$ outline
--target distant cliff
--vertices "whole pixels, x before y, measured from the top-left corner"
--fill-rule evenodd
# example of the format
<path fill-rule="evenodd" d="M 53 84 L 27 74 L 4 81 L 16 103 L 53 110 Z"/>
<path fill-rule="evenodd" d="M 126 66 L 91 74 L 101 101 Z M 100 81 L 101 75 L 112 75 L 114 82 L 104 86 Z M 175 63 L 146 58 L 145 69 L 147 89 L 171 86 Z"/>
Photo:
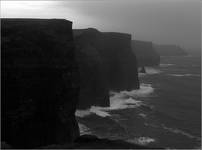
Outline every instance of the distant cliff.
<path fill-rule="evenodd" d="M 152 42 L 141 41 L 137 40 L 132 40 L 131 42 L 133 50 L 133 51 L 136 55 L 138 64 L 139 67 L 144 66 L 156 66 L 160 64 L 160 57 L 159 55 L 154 48 Z"/>
<path fill-rule="evenodd" d="M 131 37 L 129 34 L 100 32 L 98 30 L 91 28 L 87 29 L 82 29 L 74 30 L 75 42 L 76 43 L 77 59 L 79 63 L 81 75 L 80 107 L 88 107 L 92 105 L 109 106 L 109 90 L 128 90 L 135 89 L 139 88 L 139 84 L 137 72 L 136 61 L 135 55 L 132 52 L 130 43 Z"/>
<path fill-rule="evenodd" d="M 72 30 L 72 22 L 66 20 L 50 19 L 1 19 L 1 33 L 2 39 L 1 44 L 1 75 L 2 87 L 1 91 L 2 95 L 1 104 L 1 140 L 9 144 L 14 148 L 34 148 L 47 145 L 54 144 L 72 143 L 79 135 L 79 129 L 74 115 L 78 101 L 79 89 L 79 73 L 78 66 L 75 59 L 74 54 L 75 47 L 74 46 Z"/>
<path fill-rule="evenodd" d="M 154 48 L 160 55 L 161 56 L 182 56 L 187 55 L 187 52 L 179 46 L 175 45 L 160 45 L 154 44 Z"/>
<path fill-rule="evenodd" d="M 107 65 L 107 75 L 110 89 L 115 90 L 127 90 L 138 89 L 139 87 L 139 83 L 137 69 L 136 55 L 132 52 L 131 43 L 131 35 L 129 34 L 122 33 L 108 32 L 104 32 L 98 42 L 97 45 L 99 48 L 100 53 L 104 60 Z"/>

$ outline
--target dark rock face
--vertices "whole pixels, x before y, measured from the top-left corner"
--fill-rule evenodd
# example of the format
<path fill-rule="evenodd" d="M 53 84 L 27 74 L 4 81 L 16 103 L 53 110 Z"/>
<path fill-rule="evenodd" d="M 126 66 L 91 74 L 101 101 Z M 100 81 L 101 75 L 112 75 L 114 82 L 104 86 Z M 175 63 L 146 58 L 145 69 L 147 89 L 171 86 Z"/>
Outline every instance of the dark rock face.
<path fill-rule="evenodd" d="M 131 36 L 130 34 L 120 33 L 109 32 L 107 33 L 103 33 L 102 36 L 98 42 L 98 46 L 100 47 L 100 53 L 107 65 L 107 73 L 108 81 L 110 89 L 115 90 L 127 90 L 138 89 L 139 87 L 139 83 L 137 69 L 136 55 L 132 52 L 131 43 Z"/>
<path fill-rule="evenodd" d="M 92 105 L 109 106 L 109 90 L 128 90 L 135 89 L 139 88 L 139 84 L 136 64 L 136 60 L 135 56 L 132 52 L 130 42 L 132 36 L 128 34 L 118 33 L 104 33 L 92 28 L 86 29 L 74 30 L 75 41 L 77 48 L 77 56 L 80 68 L 81 76 L 81 84 L 80 103 L 79 107 L 88 107 Z"/>
<path fill-rule="evenodd" d="M 78 67 L 74 55 L 74 47 L 72 29 L 72 23 L 66 20 L 48 19 L 1 19 L 1 24 L 2 46 L 1 52 L 2 60 L 1 66 L 2 70 L 1 78 L 2 84 L 2 98 L 1 102 L 2 118 L 2 124 L 1 128 L 2 134 L 2 140 L 9 144 L 14 148 L 34 148 L 51 144 L 71 143 L 75 138 L 79 136 L 79 129 L 74 114 L 78 100 L 79 90 L 79 76 Z"/>
<path fill-rule="evenodd" d="M 138 64 L 139 67 L 144 66 L 156 66 L 160 64 L 160 57 L 158 53 L 157 53 L 153 47 L 153 46 L 152 42 L 139 41 L 137 40 L 132 40 L 132 45 L 133 51 L 136 55 Z"/>
<path fill-rule="evenodd" d="M 104 63 L 100 54 L 97 48 L 94 44 L 94 40 L 95 41 L 97 37 L 96 36 L 100 34 L 97 30 L 92 29 L 90 30 L 74 30 L 75 41 L 76 49 L 76 56 L 79 66 L 81 81 L 81 87 L 79 97 L 79 103 L 78 108 L 87 108 L 93 105 L 98 106 L 96 105 L 103 106 L 109 106 L 109 91 L 106 78 L 105 67 Z"/>
<path fill-rule="evenodd" d="M 174 45 L 159 45 L 155 44 L 154 47 L 154 48 L 160 55 L 161 56 L 183 56 L 187 55 L 187 51 L 186 53 L 185 50 L 183 50 L 180 46 Z"/>

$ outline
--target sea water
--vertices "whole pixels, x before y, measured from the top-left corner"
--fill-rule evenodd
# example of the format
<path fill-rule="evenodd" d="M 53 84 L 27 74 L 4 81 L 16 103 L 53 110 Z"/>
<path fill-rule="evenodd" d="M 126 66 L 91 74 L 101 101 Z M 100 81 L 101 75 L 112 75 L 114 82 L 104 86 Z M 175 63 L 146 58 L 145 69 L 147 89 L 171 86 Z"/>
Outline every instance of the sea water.
<path fill-rule="evenodd" d="M 118 92 L 110 91 L 110 107 L 106 107 L 92 106 L 91 108 L 84 110 L 77 110 L 76 114 L 79 124 L 81 134 L 93 134 L 101 138 L 117 139 L 121 139 L 129 142 L 149 146 L 147 147 L 179 148 L 201 148 L 201 62 L 200 57 L 194 56 L 185 57 L 179 56 L 177 57 L 161 57 L 161 63 L 159 67 L 146 67 L 146 74 L 140 73 L 139 77 L 141 85 L 139 90 L 125 91 Z"/>

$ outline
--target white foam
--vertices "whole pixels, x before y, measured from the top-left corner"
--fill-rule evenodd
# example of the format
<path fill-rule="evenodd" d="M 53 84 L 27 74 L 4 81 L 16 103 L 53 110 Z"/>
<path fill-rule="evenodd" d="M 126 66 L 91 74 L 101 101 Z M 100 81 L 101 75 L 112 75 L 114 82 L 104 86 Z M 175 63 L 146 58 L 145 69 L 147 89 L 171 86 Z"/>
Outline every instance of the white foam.
<path fill-rule="evenodd" d="M 138 73 L 139 76 L 142 77 L 140 76 L 151 75 L 158 74 L 162 72 L 162 71 L 159 70 L 159 69 L 151 67 L 145 67 L 145 69 L 146 73 Z"/>
<path fill-rule="evenodd" d="M 123 91 L 119 93 L 124 94 L 130 96 L 134 98 L 141 97 L 146 97 L 153 93 L 154 92 L 154 88 L 150 85 L 152 84 L 146 84 L 142 83 L 140 86 L 140 89 L 136 90 L 128 91 Z"/>
<path fill-rule="evenodd" d="M 175 64 L 160 64 L 160 67 L 166 67 L 173 66 Z"/>
<path fill-rule="evenodd" d="M 109 107 L 105 107 L 93 106 L 90 108 L 90 112 L 95 114 L 101 117 L 106 117 L 111 116 L 107 111 L 111 108 Z"/>
<path fill-rule="evenodd" d="M 78 117 L 84 117 L 90 115 L 92 113 L 88 110 L 90 109 L 85 109 L 87 110 L 76 110 L 75 115 Z"/>
<path fill-rule="evenodd" d="M 122 99 L 120 96 L 120 99 L 110 98 L 110 105 L 109 110 L 115 110 L 122 109 L 133 108 L 141 106 L 142 102 L 140 101 L 135 100 L 131 98 L 126 99 Z"/>
<path fill-rule="evenodd" d="M 158 74 L 162 72 L 159 70 L 159 69 L 151 67 L 145 67 L 146 69 L 146 73 L 149 74 Z"/>
<path fill-rule="evenodd" d="M 173 129 L 175 128 L 166 127 L 163 123 L 162 125 L 163 129 L 165 129 L 173 133 L 180 134 L 192 139 L 196 139 L 200 141 L 201 139 L 198 137 L 192 135 L 186 132 L 179 129 Z"/>
<path fill-rule="evenodd" d="M 181 77 L 185 77 L 183 76 L 187 77 L 192 76 L 196 77 L 200 77 L 202 75 L 198 74 L 169 74 L 170 76 Z"/>
<path fill-rule="evenodd" d="M 79 127 L 80 135 L 88 134 L 92 134 L 91 133 L 90 129 L 83 124 L 79 123 L 78 122 Z"/>
<path fill-rule="evenodd" d="M 139 97 L 146 97 L 150 95 L 154 90 L 151 85 L 152 84 L 141 84 L 140 87 L 140 89 L 129 91 L 113 92 L 112 90 L 110 93 L 110 107 L 103 107 L 95 106 L 91 106 L 91 108 L 84 110 L 77 110 L 76 112 L 76 116 L 81 117 L 90 116 L 88 115 L 95 114 L 101 117 L 107 117 L 111 116 L 109 112 L 109 111 L 114 110 L 124 109 L 131 108 L 135 108 L 139 107 L 143 104 L 142 101 L 136 100 Z"/>
<path fill-rule="evenodd" d="M 141 145 L 147 145 L 151 143 L 157 141 L 155 139 L 148 137 L 140 137 L 136 138 L 127 140 L 127 142 L 133 143 Z"/>
<path fill-rule="evenodd" d="M 95 106 L 91 106 L 91 108 L 84 110 L 77 110 L 75 115 L 78 117 L 83 117 L 88 116 L 92 114 L 95 114 L 101 117 L 107 117 L 111 116 L 109 112 L 110 110 L 114 110 L 130 108 L 134 108 L 140 106 L 141 106 L 142 101 L 141 103 L 141 101 L 137 101 L 131 98 L 127 99 L 123 100 L 125 99 L 118 99 L 114 100 L 110 98 L 110 107 L 103 107 Z"/>
<path fill-rule="evenodd" d="M 95 114 L 101 117 L 105 117 L 112 116 L 107 112 L 108 108 L 109 107 L 103 107 L 95 106 L 91 106 L 91 108 L 83 110 L 76 110 L 75 116 L 76 115 L 78 117 L 82 117 L 80 118 L 84 117 L 94 114 Z"/>
<path fill-rule="evenodd" d="M 143 118 L 146 118 L 147 116 L 147 115 L 143 113 L 139 113 L 141 114 L 137 114 Z"/>
<path fill-rule="evenodd" d="M 161 126 L 153 124 L 144 123 L 145 126 L 150 126 L 154 128 L 162 128 L 168 131 L 176 134 L 180 134 L 192 139 L 197 139 L 195 140 L 201 141 L 201 138 L 199 137 L 195 137 L 197 136 L 191 135 L 191 134 L 179 129 L 168 127 L 163 124 L 159 125 Z"/>

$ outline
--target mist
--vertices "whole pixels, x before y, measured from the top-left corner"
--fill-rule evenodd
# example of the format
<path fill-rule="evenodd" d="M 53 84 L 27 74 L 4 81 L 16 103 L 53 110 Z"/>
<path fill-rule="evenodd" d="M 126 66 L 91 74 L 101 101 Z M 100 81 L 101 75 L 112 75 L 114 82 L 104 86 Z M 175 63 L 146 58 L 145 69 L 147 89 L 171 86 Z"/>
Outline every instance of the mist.
<path fill-rule="evenodd" d="M 87 28 L 91 27 L 96 28 L 101 31 L 109 31 L 130 33 L 134 39 L 149 41 L 159 44 L 176 44 L 181 46 L 187 50 L 193 50 L 200 49 L 201 45 L 201 4 L 200 0 L 136 0 L 84 0 L 86 1 L 80 0 L 73 1 L 69 0 L 69 1 L 8 1 L 1 1 L 1 17 L 18 18 L 64 18 L 73 22 L 73 28 L 77 29 L 80 28 Z"/>

